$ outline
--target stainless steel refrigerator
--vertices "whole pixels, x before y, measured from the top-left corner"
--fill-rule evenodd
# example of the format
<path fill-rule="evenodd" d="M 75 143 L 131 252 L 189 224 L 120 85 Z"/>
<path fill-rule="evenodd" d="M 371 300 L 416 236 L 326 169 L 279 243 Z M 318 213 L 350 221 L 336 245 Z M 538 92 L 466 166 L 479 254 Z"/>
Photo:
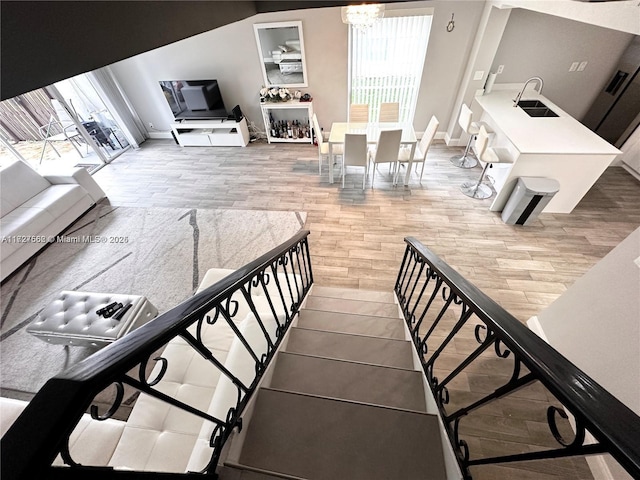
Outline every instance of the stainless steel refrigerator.
<path fill-rule="evenodd" d="M 582 123 L 613 145 L 619 148 L 623 145 L 640 123 L 640 36 L 636 36 L 622 55 L 614 74 L 603 90 L 595 100 L 583 119 Z"/>

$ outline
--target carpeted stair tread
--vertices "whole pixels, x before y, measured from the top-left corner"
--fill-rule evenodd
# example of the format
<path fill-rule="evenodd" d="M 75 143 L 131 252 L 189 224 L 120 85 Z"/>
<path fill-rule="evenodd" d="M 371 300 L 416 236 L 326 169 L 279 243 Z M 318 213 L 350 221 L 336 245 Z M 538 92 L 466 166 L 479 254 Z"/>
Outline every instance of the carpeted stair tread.
<path fill-rule="evenodd" d="M 399 318 L 399 313 L 397 305 L 389 303 L 339 298 L 325 297 L 311 295 L 306 299 L 305 309 L 320 310 L 331 312 L 344 313 L 392 318 Z"/>
<path fill-rule="evenodd" d="M 437 417 L 423 413 L 368 405 L 263 388 L 259 390 L 253 417 L 248 426 L 239 464 L 274 472 L 279 472 L 311 480 L 324 480 L 347 479 L 353 480 L 408 479 L 442 480 L 446 479 Z"/>
<path fill-rule="evenodd" d="M 314 285 L 312 290 L 311 295 L 315 297 L 326 297 L 359 300 L 372 301 L 380 303 L 395 303 L 395 297 L 393 292 L 386 292 L 355 289 Z"/>
<path fill-rule="evenodd" d="M 329 312 L 318 310 L 305 309 L 300 311 L 298 326 L 303 328 L 337 332 L 343 333 L 367 335 L 388 338 L 405 339 L 405 332 L 402 320 L 398 319 L 366 315 L 358 315 L 342 313 Z"/>
<path fill-rule="evenodd" d="M 413 360 L 410 342 L 402 340 L 329 332 L 292 327 L 285 352 L 298 353 L 331 358 L 411 369 L 413 365 Z"/>
<path fill-rule="evenodd" d="M 426 412 L 426 403 L 421 372 L 412 370 L 350 362 L 346 361 L 279 352 L 270 386 L 271 388 L 384 406 Z"/>

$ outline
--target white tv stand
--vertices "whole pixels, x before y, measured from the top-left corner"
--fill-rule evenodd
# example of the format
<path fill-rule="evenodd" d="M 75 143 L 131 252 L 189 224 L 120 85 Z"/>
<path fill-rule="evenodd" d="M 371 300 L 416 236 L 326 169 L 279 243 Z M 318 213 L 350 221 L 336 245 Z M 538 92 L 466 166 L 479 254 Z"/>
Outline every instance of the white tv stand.
<path fill-rule="evenodd" d="M 173 132 L 178 142 L 182 146 L 246 146 L 249 142 L 250 138 L 246 118 L 244 118 L 238 122 L 231 120 L 184 120 L 175 122 L 170 124 Z"/>

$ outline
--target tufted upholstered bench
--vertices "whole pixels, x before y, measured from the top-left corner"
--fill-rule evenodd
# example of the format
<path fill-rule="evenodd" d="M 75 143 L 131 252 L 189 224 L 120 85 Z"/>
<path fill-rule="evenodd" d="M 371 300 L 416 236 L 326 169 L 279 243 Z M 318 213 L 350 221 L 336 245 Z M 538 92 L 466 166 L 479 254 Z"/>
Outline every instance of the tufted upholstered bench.
<path fill-rule="evenodd" d="M 121 294 L 114 294 L 68 291 L 62 291 L 56 299 L 47 306 L 27 328 L 29 333 L 49 343 L 78 346 L 95 347 L 103 347 L 117 340 L 155 317 L 159 312 L 144 296 Z M 107 318 L 97 315 L 96 311 L 113 302 L 119 302 L 125 306 L 131 302 L 132 306 L 119 321 L 113 317 Z"/>

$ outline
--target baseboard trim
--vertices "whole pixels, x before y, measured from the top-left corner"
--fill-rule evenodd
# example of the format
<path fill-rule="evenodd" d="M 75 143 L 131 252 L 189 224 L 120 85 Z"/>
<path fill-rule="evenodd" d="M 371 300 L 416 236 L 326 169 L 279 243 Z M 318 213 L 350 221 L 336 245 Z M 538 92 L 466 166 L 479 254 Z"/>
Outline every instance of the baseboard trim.
<path fill-rule="evenodd" d="M 448 132 L 444 134 L 444 139 L 447 146 L 453 147 L 466 146 L 466 141 L 462 142 L 460 138 L 452 138 L 449 134 Z"/>
<path fill-rule="evenodd" d="M 638 180 L 640 180 L 640 173 L 639 173 L 629 166 L 627 165 L 623 162 L 622 161 L 620 166 L 623 168 Z"/>
<path fill-rule="evenodd" d="M 612 475 L 611 472 L 606 463 L 604 456 L 600 455 L 586 456 L 585 458 L 593 476 L 594 480 L 615 480 Z M 587 434 L 586 443 L 590 440 L 588 437 L 594 438 Z"/>
<path fill-rule="evenodd" d="M 436 132 L 434 136 L 434 140 L 441 140 L 445 138 L 446 134 L 446 132 Z M 416 133 L 416 137 L 418 140 L 422 139 L 423 135 L 424 135 L 424 131 L 418 132 L 417 130 Z"/>
<path fill-rule="evenodd" d="M 149 132 L 149 138 L 152 139 L 171 139 L 173 138 L 170 132 Z"/>

